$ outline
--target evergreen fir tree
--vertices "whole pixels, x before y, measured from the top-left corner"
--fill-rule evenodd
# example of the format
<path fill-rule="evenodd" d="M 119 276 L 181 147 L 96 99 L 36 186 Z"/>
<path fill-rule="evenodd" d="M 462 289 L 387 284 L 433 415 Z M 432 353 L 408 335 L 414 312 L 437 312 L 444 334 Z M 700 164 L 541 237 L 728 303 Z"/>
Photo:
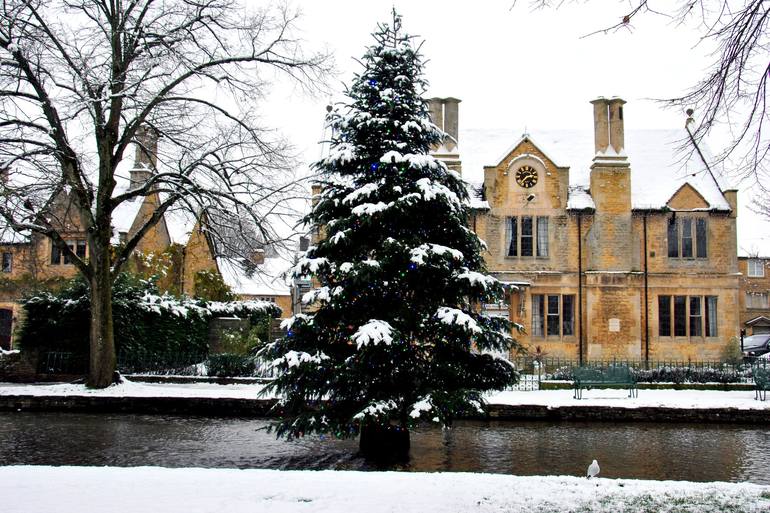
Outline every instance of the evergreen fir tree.
<path fill-rule="evenodd" d="M 324 177 L 322 193 L 306 221 L 323 230 L 325 238 L 309 249 L 295 268 L 295 276 L 315 276 L 322 286 L 308 293 L 303 300 L 318 306 L 312 315 L 296 315 L 284 322 L 288 334 L 262 352 L 279 368 L 279 376 L 268 388 L 284 397 L 277 433 L 292 438 L 315 432 L 347 437 L 361 433 L 361 451 L 377 458 L 377 449 L 403 456 L 408 449 L 408 427 L 425 418 L 448 426 L 456 415 L 480 410 L 483 406 L 482 392 L 515 383 L 517 374 L 509 363 L 481 351 L 508 351 L 520 347 L 511 336 L 512 325 L 506 319 L 482 317 L 477 311 L 479 303 L 497 301 L 503 292 L 500 282 L 484 273 L 482 256 L 483 242 L 468 227 L 468 194 L 461 177 L 429 154 L 430 147 L 440 143 L 445 134 L 429 121 L 427 106 L 421 95 L 426 88 L 420 55 L 409 36 L 402 34 L 400 17 L 394 11 L 392 24 L 381 24 L 362 60 L 364 68 L 347 93 L 351 102 L 328 115 L 333 134 L 328 157 L 315 164 Z"/>

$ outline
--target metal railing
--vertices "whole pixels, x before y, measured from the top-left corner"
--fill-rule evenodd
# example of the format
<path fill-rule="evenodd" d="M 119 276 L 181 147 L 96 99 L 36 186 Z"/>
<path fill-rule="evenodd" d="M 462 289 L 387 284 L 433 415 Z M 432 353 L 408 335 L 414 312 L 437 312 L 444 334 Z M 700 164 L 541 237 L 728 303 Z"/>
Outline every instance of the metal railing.
<path fill-rule="evenodd" d="M 770 361 L 765 359 L 757 359 L 753 361 L 731 362 L 710 361 L 706 360 L 697 361 L 655 360 L 646 361 L 627 359 L 590 360 L 581 362 L 576 359 L 553 357 L 521 357 L 511 360 L 520 373 L 520 382 L 508 389 L 513 390 L 538 390 L 540 381 L 549 380 L 562 380 L 571 381 L 573 377 L 573 369 L 577 367 L 600 367 L 623 366 L 631 368 L 639 383 L 722 383 L 753 383 L 752 364 L 770 368 Z"/>

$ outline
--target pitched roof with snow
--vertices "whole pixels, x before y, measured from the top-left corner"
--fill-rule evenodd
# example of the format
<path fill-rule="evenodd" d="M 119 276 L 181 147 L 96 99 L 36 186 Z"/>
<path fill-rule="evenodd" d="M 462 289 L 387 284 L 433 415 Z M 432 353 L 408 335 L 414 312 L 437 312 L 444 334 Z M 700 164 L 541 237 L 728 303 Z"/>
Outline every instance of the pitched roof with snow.
<path fill-rule="evenodd" d="M 217 257 L 217 265 L 224 281 L 235 294 L 251 296 L 285 296 L 290 295 L 290 282 L 286 272 L 294 265 L 290 261 L 282 257 L 266 257 L 263 263 L 255 265 L 245 265 L 241 259 L 222 257 Z"/>
<path fill-rule="evenodd" d="M 626 130 L 625 135 L 626 151 L 631 167 L 632 193 L 632 205 L 634 209 L 659 209 L 664 207 L 669 199 L 687 182 L 702 195 L 712 210 L 731 210 L 718 182 L 723 174 L 721 169 L 709 169 L 696 151 L 692 151 L 685 130 Z M 558 166 L 570 168 L 570 208 L 592 208 L 593 204 L 588 191 L 590 180 L 590 169 L 594 156 L 594 135 L 592 130 L 538 130 L 525 137 L 511 129 L 467 129 L 460 132 L 460 151 L 464 179 L 468 181 L 478 183 L 483 181 L 483 167 L 498 165 L 526 137 Z"/>

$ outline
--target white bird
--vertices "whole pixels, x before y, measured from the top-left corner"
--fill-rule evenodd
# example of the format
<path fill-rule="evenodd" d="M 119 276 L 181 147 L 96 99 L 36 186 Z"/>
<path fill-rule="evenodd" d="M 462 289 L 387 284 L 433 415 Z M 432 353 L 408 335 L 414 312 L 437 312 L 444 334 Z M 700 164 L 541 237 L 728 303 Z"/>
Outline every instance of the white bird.
<path fill-rule="evenodd" d="M 600 471 L 600 468 L 598 464 L 597 460 L 594 459 L 587 469 L 587 478 L 589 479 L 598 475 Z"/>

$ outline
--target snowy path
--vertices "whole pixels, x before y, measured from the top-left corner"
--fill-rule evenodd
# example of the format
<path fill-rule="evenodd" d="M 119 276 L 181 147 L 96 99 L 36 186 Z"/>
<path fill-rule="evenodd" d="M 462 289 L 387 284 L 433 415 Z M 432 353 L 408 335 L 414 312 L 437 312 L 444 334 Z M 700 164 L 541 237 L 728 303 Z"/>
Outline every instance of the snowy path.
<path fill-rule="evenodd" d="M 636 513 L 667 510 L 675 504 L 677 512 L 730 511 L 734 513 L 767 511 L 770 507 L 770 488 L 747 484 L 591 479 L 563 476 L 523 477 L 491 474 L 244 470 L 216 469 L 170 469 L 154 467 L 117 468 L 113 467 L 21 467 L 0 467 L 0 492 L 3 513 L 49 512 L 68 513 L 101 513 L 107 510 L 144 513 L 159 511 L 166 513 L 213 512 L 268 512 L 272 513 L 364 511 L 368 513 L 401 512 L 437 513 L 442 512 L 589 512 Z"/>
<path fill-rule="evenodd" d="M 744 410 L 770 410 L 770 400 L 763 402 L 754 400 L 754 391 L 657 390 L 639 390 L 639 398 L 627 399 L 627 391 L 618 389 L 596 389 L 585 392 L 582 400 L 572 399 L 572 390 L 521 391 L 498 392 L 487 396 L 488 403 L 506 405 L 540 405 L 550 407 L 573 406 L 607 406 L 621 408 L 662 407 L 687 409 L 732 408 Z M 258 384 L 243 384 L 221 385 L 210 383 L 170 384 L 141 383 L 128 381 L 120 385 L 113 386 L 103 390 L 88 390 L 84 385 L 64 384 L 42 384 L 30 385 L 0 384 L 0 396 L 17 395 L 54 396 L 158 397 L 176 397 L 250 399 L 258 398 L 263 386 Z"/>

